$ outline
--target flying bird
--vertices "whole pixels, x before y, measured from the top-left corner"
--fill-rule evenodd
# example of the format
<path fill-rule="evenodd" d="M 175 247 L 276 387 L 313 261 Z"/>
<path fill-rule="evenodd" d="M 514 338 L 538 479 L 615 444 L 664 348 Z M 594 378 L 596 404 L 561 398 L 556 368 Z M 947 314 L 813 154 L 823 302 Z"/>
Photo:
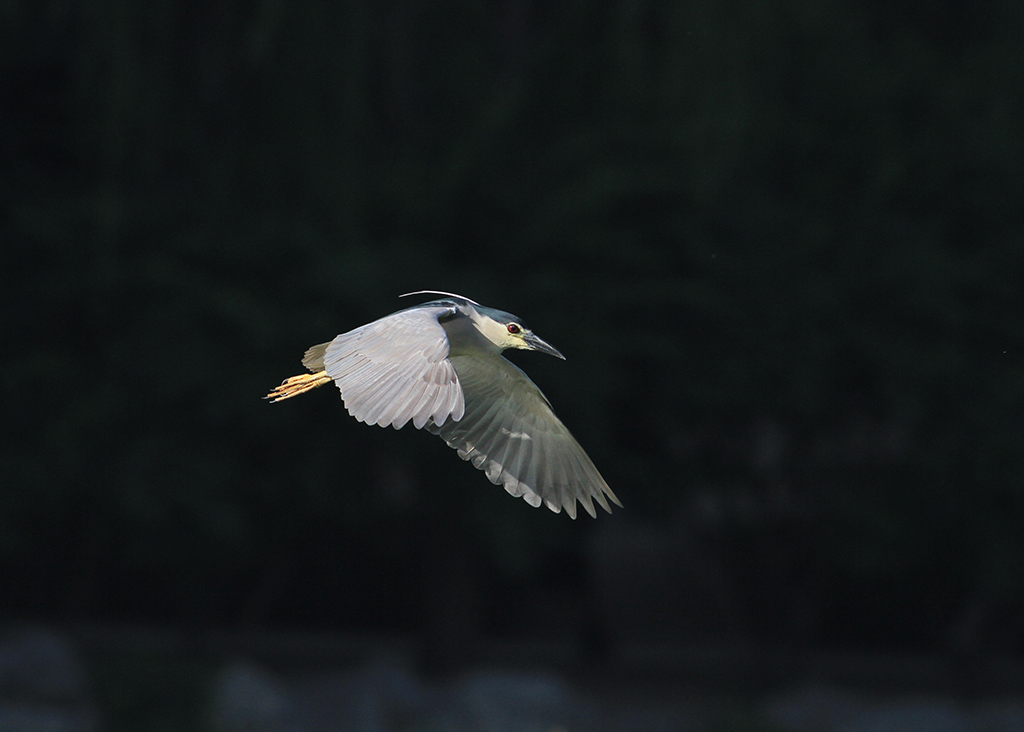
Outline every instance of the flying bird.
<path fill-rule="evenodd" d="M 610 513 L 609 502 L 622 505 L 581 446 L 554 413 L 549 401 L 523 371 L 501 355 L 508 348 L 538 351 L 564 360 L 563 354 L 531 331 L 518 317 L 447 292 L 418 291 L 407 295 L 441 295 L 439 299 L 404 309 L 309 348 L 301 362 L 311 373 L 290 377 L 264 397 L 276 403 L 334 381 L 348 412 L 360 422 L 398 429 L 409 423 L 438 435 L 463 458 L 484 472 L 490 481 L 535 507 L 543 504 L 556 513 L 562 510 L 575 519 L 577 500 L 592 517 L 596 517 L 594 501 Z"/>

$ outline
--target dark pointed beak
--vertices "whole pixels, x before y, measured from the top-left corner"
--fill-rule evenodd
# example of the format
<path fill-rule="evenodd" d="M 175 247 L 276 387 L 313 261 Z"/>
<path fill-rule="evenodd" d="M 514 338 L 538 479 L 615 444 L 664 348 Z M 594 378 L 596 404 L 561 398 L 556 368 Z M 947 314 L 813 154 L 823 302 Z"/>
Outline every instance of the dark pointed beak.
<path fill-rule="evenodd" d="M 565 360 L 565 357 L 554 347 L 531 332 L 524 335 L 524 341 L 530 349 L 537 351 Z"/>

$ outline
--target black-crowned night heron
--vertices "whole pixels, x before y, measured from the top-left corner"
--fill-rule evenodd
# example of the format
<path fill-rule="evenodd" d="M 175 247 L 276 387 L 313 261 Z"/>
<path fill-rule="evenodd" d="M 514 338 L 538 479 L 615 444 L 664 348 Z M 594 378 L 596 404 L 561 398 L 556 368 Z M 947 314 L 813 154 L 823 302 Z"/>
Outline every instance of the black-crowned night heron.
<path fill-rule="evenodd" d="M 422 291 L 408 294 L 432 294 L 444 297 L 397 312 L 307 349 L 302 362 L 312 373 L 289 378 L 266 396 L 275 403 L 334 381 L 351 416 L 364 423 L 400 428 L 411 420 L 414 426 L 437 434 L 465 460 L 484 471 L 489 480 L 536 507 L 542 503 L 556 513 L 563 509 L 574 519 L 578 500 L 590 515 L 596 517 L 593 500 L 610 513 L 609 501 L 622 506 L 584 450 L 553 412 L 549 401 L 525 373 L 500 355 L 507 348 L 540 351 L 564 360 L 561 353 L 536 335 L 515 316 L 449 293 Z"/>

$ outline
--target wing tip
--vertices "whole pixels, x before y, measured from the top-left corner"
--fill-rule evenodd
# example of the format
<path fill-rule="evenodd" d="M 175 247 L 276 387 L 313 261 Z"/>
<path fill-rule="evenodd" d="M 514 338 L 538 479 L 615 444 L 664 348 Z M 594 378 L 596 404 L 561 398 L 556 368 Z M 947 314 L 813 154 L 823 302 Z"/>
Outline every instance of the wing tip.
<path fill-rule="evenodd" d="M 602 499 L 606 497 L 619 508 L 624 508 L 624 507 L 620 500 L 610 487 L 604 484 L 602 491 L 598 494 Z M 611 514 L 611 509 L 605 501 L 602 506 Z"/>

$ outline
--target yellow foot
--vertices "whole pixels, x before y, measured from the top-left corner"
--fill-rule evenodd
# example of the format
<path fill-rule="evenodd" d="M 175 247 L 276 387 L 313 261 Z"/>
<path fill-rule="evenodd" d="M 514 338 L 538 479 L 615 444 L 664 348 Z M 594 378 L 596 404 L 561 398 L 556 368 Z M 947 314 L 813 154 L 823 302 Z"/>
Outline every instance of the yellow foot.
<path fill-rule="evenodd" d="M 276 402 L 301 394 L 333 381 L 324 370 L 314 373 L 300 375 L 288 378 L 279 386 L 274 389 L 264 398 Z"/>

